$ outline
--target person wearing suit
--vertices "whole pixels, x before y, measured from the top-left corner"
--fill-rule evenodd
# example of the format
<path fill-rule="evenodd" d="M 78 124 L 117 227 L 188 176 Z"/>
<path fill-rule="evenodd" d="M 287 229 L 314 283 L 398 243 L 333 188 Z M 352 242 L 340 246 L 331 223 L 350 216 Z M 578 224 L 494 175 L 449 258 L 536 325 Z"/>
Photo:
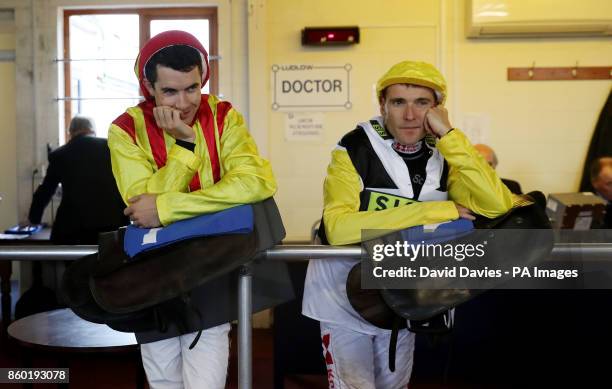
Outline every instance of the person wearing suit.
<path fill-rule="evenodd" d="M 31 225 L 41 223 L 43 213 L 60 183 L 62 188 L 62 198 L 53 223 L 50 239 L 53 244 L 78 245 L 98 245 L 98 233 L 114 230 L 129 223 L 129 219 L 123 213 L 125 206 L 119 194 L 112 172 L 109 150 L 106 139 L 96 138 L 92 122 L 89 118 L 76 116 L 72 120 L 69 127 L 69 142 L 52 152 L 48 156 L 49 163 L 44 180 L 34 192 L 27 223 Z M 17 302 L 15 308 L 15 317 L 20 318 L 36 313 L 61 307 L 63 298 L 57 289 L 66 264 L 58 261 L 48 262 L 34 262 L 32 269 L 32 285 Z"/>
<path fill-rule="evenodd" d="M 49 154 L 49 165 L 44 179 L 33 195 L 28 218 L 30 224 L 39 224 L 45 209 L 60 183 L 62 188 L 62 198 L 52 227 L 51 240 L 54 244 L 97 244 L 98 233 L 114 230 L 128 223 L 128 218 L 122 213 L 125 206 L 120 196 L 112 172 L 109 150 L 106 139 L 96 138 L 91 119 L 77 116 L 70 123 L 69 131 L 70 141 Z"/>
<path fill-rule="evenodd" d="M 484 144 L 477 144 L 473 146 L 480 152 L 480 153 L 484 158 L 490 166 L 496 169 L 498 162 L 497 156 L 492 148 Z M 508 179 L 501 178 L 501 180 L 508 188 L 512 193 L 517 194 L 522 194 L 522 190 L 520 184 L 516 181 Z"/>

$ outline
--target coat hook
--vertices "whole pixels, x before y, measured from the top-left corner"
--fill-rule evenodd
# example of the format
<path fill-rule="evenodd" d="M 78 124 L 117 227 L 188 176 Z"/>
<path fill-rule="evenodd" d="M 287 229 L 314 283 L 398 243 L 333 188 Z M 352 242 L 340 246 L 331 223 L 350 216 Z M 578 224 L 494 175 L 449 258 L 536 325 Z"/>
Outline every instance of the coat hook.
<path fill-rule="evenodd" d="M 577 60 L 575 66 L 572 70 L 571 73 L 573 78 L 577 77 L 578 67 L 579 62 Z"/>
<path fill-rule="evenodd" d="M 528 76 L 531 80 L 532 79 L 534 75 L 535 61 L 533 61 L 532 66 L 528 71 Z"/>

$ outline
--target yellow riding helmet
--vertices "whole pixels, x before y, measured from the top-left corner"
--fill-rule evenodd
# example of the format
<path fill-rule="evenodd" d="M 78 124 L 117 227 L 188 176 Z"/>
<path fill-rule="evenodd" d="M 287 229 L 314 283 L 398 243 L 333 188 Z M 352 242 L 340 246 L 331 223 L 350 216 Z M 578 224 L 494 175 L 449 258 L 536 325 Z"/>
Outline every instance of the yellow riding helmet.
<path fill-rule="evenodd" d="M 447 90 L 446 82 L 443 76 L 434 66 L 426 62 L 408 61 L 403 61 L 392 66 L 378 81 L 376 87 L 377 97 L 380 99 L 382 91 L 387 87 L 394 84 L 411 84 L 428 87 L 434 90 L 439 104 L 443 105 L 446 98 Z"/>

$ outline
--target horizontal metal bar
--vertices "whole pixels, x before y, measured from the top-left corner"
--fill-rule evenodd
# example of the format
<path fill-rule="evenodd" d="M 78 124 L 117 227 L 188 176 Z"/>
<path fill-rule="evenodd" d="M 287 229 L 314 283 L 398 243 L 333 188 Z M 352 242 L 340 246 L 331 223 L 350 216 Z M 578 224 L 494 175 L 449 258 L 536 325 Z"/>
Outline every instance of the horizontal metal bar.
<path fill-rule="evenodd" d="M 28 260 L 32 261 L 49 260 L 74 260 L 87 255 L 95 254 L 98 250 L 98 246 L 92 245 L 33 245 L 29 246 L 23 245 L 16 245 L 14 246 L 0 246 L 0 260 Z"/>
<path fill-rule="evenodd" d="M 76 59 L 60 58 L 56 58 L 52 60 L 54 61 L 52 62 L 78 62 L 99 61 L 129 61 L 134 62 L 136 58 L 86 58 Z"/>
<path fill-rule="evenodd" d="M 335 246 L 313 245 L 279 245 L 265 251 L 264 257 L 268 260 L 301 261 L 312 259 L 329 259 L 333 258 L 358 259 L 366 252 L 359 246 Z M 0 246 L 0 260 L 72 260 L 97 252 L 97 246 L 91 245 L 87 246 L 23 245 Z M 612 243 L 556 243 L 551 254 L 550 260 L 584 259 L 593 260 L 612 260 Z"/>
<path fill-rule="evenodd" d="M 61 58 L 55 58 L 52 62 L 80 62 L 103 61 L 129 61 L 134 62 L 136 58 L 83 58 L 79 59 Z M 211 61 L 221 60 L 223 58 L 220 56 L 210 56 L 207 58 Z"/>
<path fill-rule="evenodd" d="M 337 246 L 315 245 L 280 245 L 270 249 L 266 250 L 265 259 L 271 260 L 302 261 L 312 259 L 327 259 L 334 258 L 355 259 L 359 259 L 364 252 L 360 246 Z"/>
<path fill-rule="evenodd" d="M 52 245 L 34 245 L 30 246 L 22 245 L 16 245 L 14 246 L 0 246 L 0 260 L 73 260 L 88 255 L 96 253 L 98 247 L 93 245 L 88 246 Z M 362 250 L 359 246 L 345 247 L 336 246 L 296 245 L 281 245 L 265 251 L 265 259 L 274 260 L 302 261 L 314 258 L 318 259 L 341 258 L 360 258 Z"/>
<path fill-rule="evenodd" d="M 142 100 L 145 98 L 142 96 L 136 96 L 134 97 L 58 97 L 53 100 L 56 101 L 72 101 L 93 100 Z"/>
<path fill-rule="evenodd" d="M 551 260 L 566 260 L 587 259 L 591 261 L 598 260 L 607 260 L 612 261 L 612 243 L 555 243 L 551 255 Z"/>

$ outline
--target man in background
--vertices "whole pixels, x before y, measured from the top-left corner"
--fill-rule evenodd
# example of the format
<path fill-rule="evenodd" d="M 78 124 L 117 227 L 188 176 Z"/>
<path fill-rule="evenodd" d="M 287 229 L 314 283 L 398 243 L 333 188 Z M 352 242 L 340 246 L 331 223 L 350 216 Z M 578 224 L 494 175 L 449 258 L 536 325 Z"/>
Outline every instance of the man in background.
<path fill-rule="evenodd" d="M 97 243 L 98 232 L 112 231 L 128 223 L 128 218 L 123 215 L 124 204 L 119 194 L 112 172 L 109 150 L 106 139 L 96 138 L 92 122 L 89 118 L 77 116 L 72 119 L 69 129 L 69 142 L 49 154 L 49 164 L 43 181 L 34 193 L 28 217 L 30 224 L 40 224 L 44 211 L 60 183 L 62 188 L 62 198 L 52 226 L 51 241 L 55 244 L 93 245 Z"/>
<path fill-rule="evenodd" d="M 496 155 L 493 149 L 487 145 L 483 144 L 477 144 L 473 146 L 480 152 L 480 153 L 491 167 L 495 169 L 498 164 L 498 160 Z M 502 182 L 509 188 L 512 193 L 517 194 L 522 194 L 522 190 L 519 183 L 513 180 L 501 178 Z"/>
<path fill-rule="evenodd" d="M 72 245 L 98 245 L 98 233 L 114 230 L 128 223 L 129 219 L 123 213 L 124 205 L 117 188 L 112 172 L 109 150 L 106 139 L 95 137 L 94 126 L 89 118 L 77 116 L 72 119 L 69 128 L 69 142 L 49 154 L 48 158 L 49 162 L 45 177 L 34 193 L 28 216 L 28 224 L 40 224 L 44 211 L 61 183 L 61 201 L 53 222 L 50 239 L 53 244 Z M 15 308 L 15 317 L 20 318 L 34 313 L 56 309 L 62 299 L 55 291 L 65 268 L 65 262 L 34 262 L 32 269 L 32 285 L 17 302 Z"/>
<path fill-rule="evenodd" d="M 603 224 L 603 228 L 612 228 L 612 157 L 601 157 L 593 161 L 590 170 L 590 176 L 591 182 L 598 195 L 607 201 L 606 212 L 605 218 Z"/>

